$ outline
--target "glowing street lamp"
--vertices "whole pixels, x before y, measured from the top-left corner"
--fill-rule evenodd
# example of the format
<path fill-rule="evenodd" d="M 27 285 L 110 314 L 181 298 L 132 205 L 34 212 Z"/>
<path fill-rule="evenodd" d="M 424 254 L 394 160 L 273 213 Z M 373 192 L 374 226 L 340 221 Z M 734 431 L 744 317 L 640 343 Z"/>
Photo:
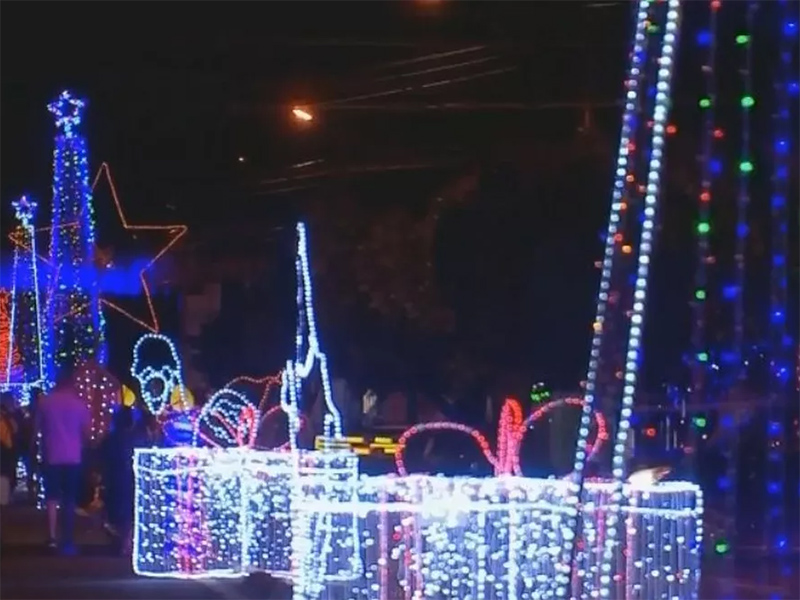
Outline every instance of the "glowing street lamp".
<path fill-rule="evenodd" d="M 310 112 L 303 108 L 297 106 L 292 109 L 292 113 L 295 119 L 299 121 L 309 122 L 313 120 L 314 116 Z"/>

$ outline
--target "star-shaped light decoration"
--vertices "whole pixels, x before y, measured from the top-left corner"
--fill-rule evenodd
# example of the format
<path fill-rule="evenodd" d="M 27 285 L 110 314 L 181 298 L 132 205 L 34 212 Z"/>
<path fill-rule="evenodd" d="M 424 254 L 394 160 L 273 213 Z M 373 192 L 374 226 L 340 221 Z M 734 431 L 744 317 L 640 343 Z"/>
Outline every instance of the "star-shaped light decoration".
<path fill-rule="evenodd" d="M 35 213 L 38 205 L 34 200 L 30 200 L 27 196 L 23 196 L 20 198 L 12 202 L 12 207 L 14 208 L 16 217 L 20 222 L 23 228 L 27 228 L 31 226 L 33 222 Z"/>
<path fill-rule="evenodd" d="M 71 92 L 64 90 L 57 99 L 48 105 L 48 111 L 56 117 L 56 127 L 62 129 L 67 137 L 73 136 L 73 128 L 77 127 L 81 122 L 82 118 L 81 114 L 86 105 L 85 100 L 72 96 Z"/>
<path fill-rule="evenodd" d="M 133 233 L 151 231 L 168 233 L 167 241 L 139 272 L 139 276 L 142 292 L 145 298 L 148 312 L 147 317 L 139 317 L 104 296 L 101 289 L 100 303 L 120 313 L 150 332 L 158 333 L 160 329 L 158 318 L 153 304 L 150 286 L 147 280 L 147 272 L 161 258 L 188 232 L 188 227 L 183 224 L 154 225 L 150 224 L 132 224 L 128 222 L 119 199 L 108 164 L 103 162 L 93 181 L 92 190 L 95 190 L 103 175 L 108 183 L 115 209 L 122 225 L 125 230 Z M 12 232 L 8 237 L 14 244 L 31 251 L 20 236 Z M 38 253 L 37 257 L 49 268 L 56 271 L 61 267 L 53 263 L 46 257 Z M 54 318 L 55 323 L 86 308 L 86 306 L 79 306 L 68 314 L 58 315 Z M 113 258 L 113 254 L 106 248 L 101 248 L 98 254 L 99 258 Z M 58 227 L 69 229 L 79 227 L 80 215 L 78 221 L 63 224 Z M 36 234 L 52 232 L 53 227 L 41 227 L 34 230 Z M 111 264 L 111 260 L 95 265 L 98 269 L 107 268 Z M 48 293 L 47 307 L 53 295 L 52 288 Z M 52 277 L 54 282 L 58 277 Z"/>

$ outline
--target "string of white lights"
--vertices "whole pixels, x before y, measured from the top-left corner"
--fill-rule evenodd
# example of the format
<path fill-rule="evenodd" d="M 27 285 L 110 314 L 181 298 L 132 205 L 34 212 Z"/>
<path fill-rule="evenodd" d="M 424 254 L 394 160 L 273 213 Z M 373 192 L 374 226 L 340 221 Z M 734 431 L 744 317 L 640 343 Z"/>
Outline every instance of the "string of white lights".
<path fill-rule="evenodd" d="M 641 0 L 638 5 L 629 66 L 625 85 L 626 93 L 619 147 L 615 168 L 615 176 L 600 281 L 583 405 L 573 468 L 574 485 L 567 501 L 576 507 L 578 503 L 587 456 L 587 448 L 594 408 L 596 383 L 601 348 L 604 334 L 603 323 L 608 305 L 610 284 L 615 255 L 616 236 L 623 211 L 623 198 L 630 154 L 630 144 L 635 132 L 634 127 L 638 124 L 637 115 L 645 69 L 647 38 L 646 32 L 650 23 L 652 3 L 648 0 Z M 565 572 L 557 574 L 560 597 L 566 597 L 570 594 L 571 579 L 569 567 Z M 575 538 L 566 537 L 563 549 L 563 562 L 567 565 L 572 565 Z M 566 527 L 573 532 L 578 529 L 577 511 L 576 518 L 568 520 Z"/>
<path fill-rule="evenodd" d="M 680 0 L 668 0 L 667 10 L 656 89 L 655 105 L 653 115 L 651 154 L 647 179 L 643 221 L 638 251 L 638 265 L 634 287 L 634 300 L 628 337 L 628 346 L 623 379 L 624 383 L 619 424 L 613 449 L 612 466 L 613 489 L 605 522 L 606 536 L 603 555 L 604 563 L 600 594 L 601 598 L 611 597 L 612 582 L 617 572 L 611 566 L 621 544 L 618 534 L 620 522 L 620 507 L 623 502 L 623 483 L 625 476 L 625 453 L 638 378 L 647 294 L 647 288 L 661 185 L 661 175 L 667 122 L 671 101 L 671 83 L 681 19 Z"/>

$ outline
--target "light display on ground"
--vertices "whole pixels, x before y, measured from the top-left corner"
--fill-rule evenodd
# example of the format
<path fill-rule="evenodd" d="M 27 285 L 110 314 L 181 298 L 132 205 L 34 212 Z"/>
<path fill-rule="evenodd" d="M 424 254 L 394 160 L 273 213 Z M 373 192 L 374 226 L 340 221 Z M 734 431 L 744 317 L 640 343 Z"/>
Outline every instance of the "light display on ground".
<path fill-rule="evenodd" d="M 611 481 L 592 481 L 583 477 L 585 463 L 603 441 L 604 424 L 597 424 L 595 442 L 590 441 L 600 348 L 593 343 L 585 400 L 576 401 L 582 408 L 574 475 L 564 480 L 517 477 L 519 442 L 527 426 L 518 403 L 508 402 L 503 412 L 496 456 L 480 433 L 465 427 L 495 467 L 495 477 L 480 479 L 416 476 L 357 478 L 358 462 L 353 453 L 334 450 L 345 441 L 328 379 L 327 362 L 317 339 L 304 225 L 298 225 L 298 329 L 295 358 L 286 364 L 281 385 L 281 406 L 289 418 L 290 452 L 262 452 L 247 447 L 252 403 L 231 411 L 215 434 L 245 447 L 224 449 L 188 448 L 137 452 L 137 547 L 134 559 L 137 572 L 177 576 L 232 575 L 259 569 L 292 578 L 295 600 L 334 597 L 383 600 L 433 598 L 496 600 L 560 598 L 691 598 L 697 596 L 702 535 L 702 494 L 696 485 L 683 482 L 654 483 L 637 479 L 626 484 L 625 450 L 636 387 L 653 233 L 655 222 L 675 44 L 680 22 L 679 1 L 655 3 L 640 1 L 625 118 L 633 119 L 640 90 L 642 46 L 658 46 L 651 121 L 639 237 L 624 358 L 621 364 L 620 420 L 614 424 Z M 625 121 L 617 173 L 623 185 L 615 191 L 595 331 L 602 333 L 616 245 L 624 241 L 621 253 L 632 255 L 636 240 L 617 238 L 617 224 L 622 207 L 631 122 Z M 303 382 L 319 365 L 326 412 L 321 451 L 305 451 L 298 446 Z M 173 512 L 154 517 L 146 509 L 144 500 L 156 497 Z"/>
<path fill-rule="evenodd" d="M 518 401 L 509 400 L 503 408 L 496 456 L 479 432 L 464 430 L 482 443 L 497 476 L 483 479 L 418 476 L 358 478 L 358 459 L 352 452 L 333 449 L 346 441 L 338 432 L 335 415 L 328 414 L 326 433 L 318 452 L 299 448 L 301 380 L 312 371 L 303 359 L 288 363 L 282 383 L 282 406 L 289 416 L 290 451 L 264 451 L 253 448 L 253 424 L 259 408 L 235 390 L 223 389 L 205 406 L 195 438 L 214 437 L 216 448 L 187 447 L 136 451 L 137 504 L 134 567 L 138 574 L 180 577 L 236 576 L 259 570 L 292 580 L 296 600 L 329 597 L 384 600 L 423 597 L 503 599 L 555 598 L 564 591 L 566 546 L 572 542 L 576 505 L 569 502 L 573 482 L 517 477 L 519 443 L 531 423 L 562 405 L 583 406 L 583 399 L 569 399 L 542 405 L 525 419 Z M 613 546 L 617 560 L 626 566 L 628 597 L 690 597 L 698 583 L 702 501 L 697 487 L 686 483 L 655 484 L 650 480 L 625 484 L 622 511 L 626 534 L 622 543 Z M 603 586 L 607 563 L 609 504 L 616 489 L 614 482 L 588 482 L 583 487 L 583 534 L 579 540 L 572 586 L 582 595 Z M 599 416 L 589 453 L 607 438 L 604 420 Z M 133 370 L 145 382 L 164 370 L 163 364 L 149 370 L 140 363 Z M 305 289 L 299 296 L 301 309 L 313 310 Z M 164 400 L 156 396 L 149 403 L 158 410 Z M 174 355 L 166 378 L 180 364 Z M 305 346 L 322 355 L 315 339 Z M 398 447 L 400 459 L 407 436 Z"/>
<path fill-rule="evenodd" d="M 557 598 L 556 576 L 568 567 L 561 562 L 562 548 L 572 532 L 567 526 L 569 482 L 507 476 L 488 478 L 451 478 L 416 475 L 354 478 L 358 463 L 351 453 L 301 453 L 299 472 L 294 469 L 292 452 L 188 448 L 139 450 L 136 455 L 137 503 L 134 567 L 139 574 L 187 577 L 238 576 L 257 570 L 292 579 L 306 591 L 294 597 L 321 598 L 327 589 L 347 589 L 343 597 L 383 600 L 432 597 L 505 599 Z M 682 482 L 658 483 L 646 480 L 625 485 L 626 504 L 623 508 L 626 536 L 619 551 L 626 568 L 626 598 L 690 598 L 698 587 L 703 498 L 696 486 Z M 573 585 L 583 587 L 589 579 L 599 586 L 603 574 L 606 506 L 615 487 L 609 482 L 587 482 L 583 499 L 585 526 Z M 303 534 L 306 566 L 292 568 L 292 539 Z M 292 499 L 296 476 L 301 483 L 302 501 L 298 506 Z M 357 552 L 364 569 L 352 570 L 353 552 Z M 186 524 L 203 522 L 204 530 L 192 527 L 191 535 L 182 530 Z M 314 580 L 298 581 L 306 570 L 317 574 Z M 188 536 L 193 542 L 191 553 L 184 542 Z M 180 516 L 188 510 L 194 519 Z"/>

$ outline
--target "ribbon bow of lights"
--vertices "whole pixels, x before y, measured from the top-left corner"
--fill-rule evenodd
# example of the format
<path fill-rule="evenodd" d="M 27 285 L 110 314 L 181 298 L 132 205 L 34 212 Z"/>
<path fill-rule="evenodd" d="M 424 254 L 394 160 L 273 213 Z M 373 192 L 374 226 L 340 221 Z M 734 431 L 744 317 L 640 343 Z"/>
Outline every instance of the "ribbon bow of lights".
<path fill-rule="evenodd" d="M 455 422 L 433 422 L 416 425 L 405 431 L 398 441 L 395 453 L 395 462 L 398 473 L 402 476 L 408 475 L 404 457 L 408 441 L 416 435 L 428 431 L 455 431 L 469 435 L 477 444 L 485 458 L 493 466 L 495 475 L 522 475 L 519 455 L 521 443 L 529 428 L 554 409 L 566 406 L 584 406 L 584 400 L 580 398 L 568 398 L 552 401 L 539 407 L 523 420 L 521 404 L 516 399 L 507 398 L 501 411 L 497 437 L 497 453 L 492 452 L 490 442 L 481 432 L 474 428 Z M 602 445 L 609 438 L 605 419 L 601 413 L 595 411 L 594 416 L 596 425 L 595 436 L 587 446 L 587 460 L 596 455 Z"/>
<path fill-rule="evenodd" d="M 259 431 L 264 424 L 282 414 L 282 409 L 280 405 L 264 410 L 263 402 L 258 407 L 242 393 L 231 388 L 229 384 L 211 396 L 201 410 L 194 422 L 193 445 L 205 445 L 222 448 L 233 447 L 255 447 Z M 289 447 L 288 441 L 269 450 L 283 450 Z M 300 430 L 306 424 L 305 414 L 298 417 Z"/>
<path fill-rule="evenodd" d="M 182 375 L 182 365 L 176 348 L 171 339 L 161 334 L 147 333 L 138 340 L 133 349 L 133 361 L 131 367 L 131 373 L 140 385 L 142 399 L 151 413 L 156 416 L 160 416 L 169 405 L 173 390 L 179 389 L 181 409 L 186 410 L 187 404 Z M 143 347 L 147 342 L 159 342 L 167 347 L 171 356 L 172 364 L 165 364 L 155 367 L 148 365 L 144 366 Z"/>

